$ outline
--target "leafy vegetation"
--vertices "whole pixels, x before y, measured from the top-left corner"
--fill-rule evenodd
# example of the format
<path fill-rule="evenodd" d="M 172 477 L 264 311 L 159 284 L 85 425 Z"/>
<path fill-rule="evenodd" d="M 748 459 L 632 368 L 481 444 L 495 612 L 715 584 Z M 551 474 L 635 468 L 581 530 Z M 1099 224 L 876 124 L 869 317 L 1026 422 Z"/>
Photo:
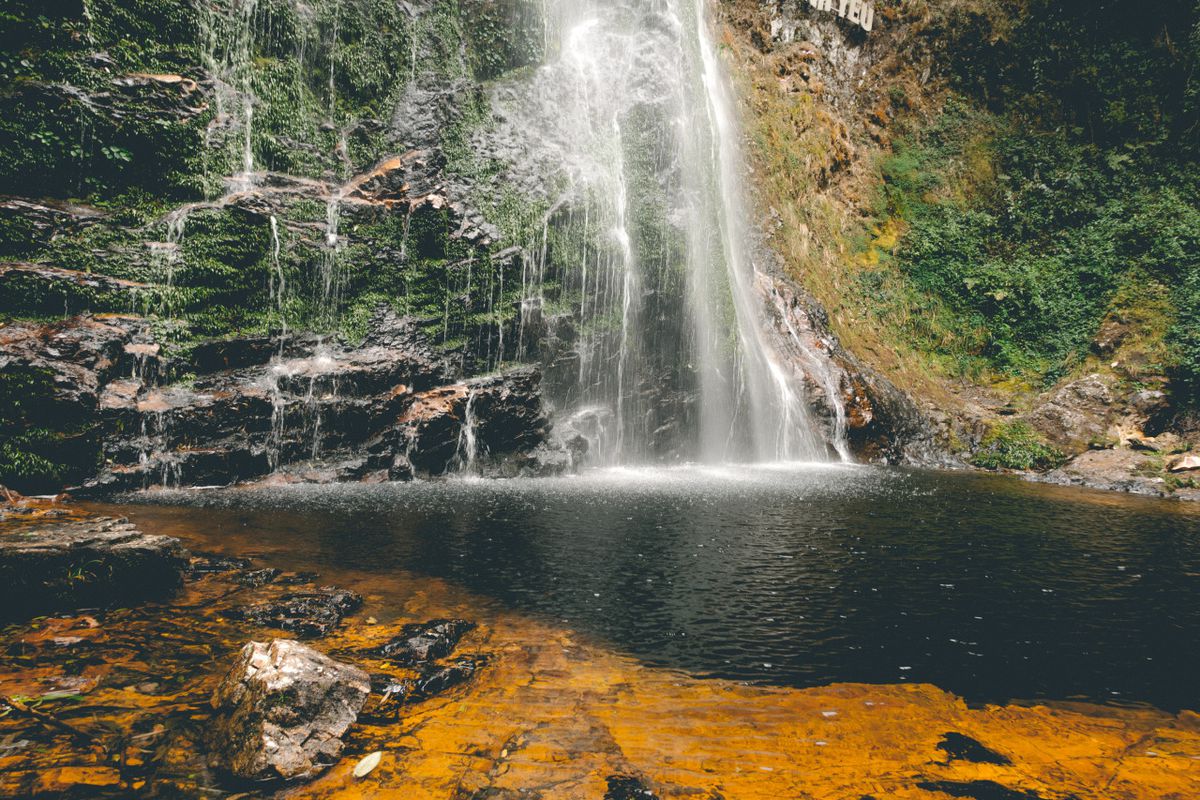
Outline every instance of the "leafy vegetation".
<path fill-rule="evenodd" d="M 1151 7 L 1125 0 L 1094 3 L 1034 1 L 1016 18 L 998 12 L 946 14 L 940 21 L 957 93 L 931 127 L 912 123 L 882 165 L 883 186 L 875 213 L 881 225 L 898 224 L 906 231 L 894 251 L 894 262 L 908 287 L 865 273 L 868 288 L 917 295 L 921 324 L 909 327 L 915 341 L 952 358 L 962 372 L 995 371 L 1038 384 L 1053 382 L 1082 362 L 1103 319 L 1128 311 L 1129 286 L 1162 286 L 1171 306 L 1159 329 L 1143 332 L 1166 342 L 1179 400 L 1194 400 L 1200 365 L 1200 170 L 1197 166 L 1200 85 L 1191 77 L 1200 63 L 1200 8 L 1190 2 L 1168 2 Z"/>
<path fill-rule="evenodd" d="M 491 119 L 486 93 L 477 84 L 536 62 L 544 45 L 539 6 L 534 0 L 443 0 L 414 4 L 385 0 L 258 0 L 254 5 L 225 0 L 11 0 L 0 15 L 0 194 L 51 201 L 40 218 L 17 208 L 0 216 L 0 255 L 147 284 L 136 292 L 87 290 L 64 282 L 8 279 L 0 307 L 0 323 L 15 319 L 50 320 L 82 311 L 131 312 L 152 317 L 158 341 L 181 353 L 205 338 L 311 329 L 357 340 L 380 302 L 412 315 L 446 352 L 462 354 L 463 366 L 490 369 L 496 364 L 467 364 L 469 353 L 491 353 L 499 340 L 514 341 L 515 296 L 521 291 L 520 258 L 492 259 L 492 254 L 540 229 L 546 203 L 532 203 L 498 179 L 504 165 L 476 155 L 472 137 Z M 36 376 L 7 368 L 0 380 L 0 483 L 28 489 L 59 485 L 92 468 L 99 452 L 93 436 L 66 413 L 44 417 L 38 409 L 55 409 L 52 387 Z M 489 195 L 474 199 L 505 239 L 494 246 L 475 245 L 459 232 L 462 220 L 438 201 L 410 211 L 403 204 L 329 203 L 324 196 L 388 156 L 417 149 L 458 184 L 488 183 Z M 231 201 L 229 179 L 244 170 L 248 130 L 253 169 L 291 175 L 300 191 L 274 191 L 290 179 L 259 180 L 257 193 Z"/>
<path fill-rule="evenodd" d="M 9 369 L 0 374 L 0 428 L 0 484 L 24 492 L 48 491 L 91 472 L 99 461 L 99 443 L 89 426 L 74 415 L 74 409 L 54 401 L 53 376 L 42 371 L 29 369 Z"/>
<path fill-rule="evenodd" d="M 1043 442 L 1027 423 L 1019 421 L 995 423 L 984 437 L 972 460 L 973 465 L 988 469 L 1005 469 L 1046 471 L 1058 466 L 1064 461 L 1062 453 Z"/>

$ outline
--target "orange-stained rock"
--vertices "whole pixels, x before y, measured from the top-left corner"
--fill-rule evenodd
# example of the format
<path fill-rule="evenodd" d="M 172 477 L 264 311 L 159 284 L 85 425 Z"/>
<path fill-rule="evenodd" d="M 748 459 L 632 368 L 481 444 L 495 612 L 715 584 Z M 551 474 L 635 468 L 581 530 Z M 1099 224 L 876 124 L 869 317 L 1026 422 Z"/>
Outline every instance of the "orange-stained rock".
<path fill-rule="evenodd" d="M 405 624 L 441 618 L 471 618 L 479 626 L 463 638 L 452 655 L 482 664 L 467 683 L 389 714 L 377 713 L 381 697 L 374 694 L 349 734 L 341 761 L 319 779 L 290 789 L 284 796 L 310 800 L 375 798 L 462 800 L 469 798 L 602 799 L 616 775 L 648 788 L 656 797 L 695 800 L 948 800 L 936 787 L 964 793 L 972 782 L 985 782 L 1046 800 L 1194 800 L 1200 796 L 1200 716 L 1189 711 L 1174 715 L 1152 709 L 1063 704 L 968 707 L 964 701 L 934 686 L 841 684 L 805 690 L 744 685 L 649 667 L 601 643 L 505 609 L 446 582 L 410 573 L 369 574 L 331 567 L 321 577 L 364 595 L 366 607 L 320 644 L 320 649 L 370 674 L 411 675 L 371 650 L 397 636 Z M 207 704 L 225 660 L 262 631 L 225 614 L 232 605 L 277 597 L 295 588 L 283 585 L 246 589 L 230 574 L 191 581 L 179 598 L 164 607 L 45 622 L 17 634 L 23 645 L 0 652 L 0 693 L 36 696 L 74 686 L 83 699 L 47 701 L 44 706 L 97 736 L 112 752 L 84 752 L 67 736 L 49 735 L 26 720 L 0 717 L 0 742 L 34 740 L 38 746 L 0 751 L 0 796 L 28 796 L 46 779 L 60 795 L 71 780 L 114 799 L 147 795 L 198 798 L 229 790 L 204 770 L 200 739 L 212 720 Z M 223 531 L 220 539 L 189 538 L 187 520 L 147 507 L 134 518 L 145 529 L 181 537 L 197 549 L 242 547 L 234 532 Z M 938 748 L 948 732 L 968 737 L 1009 763 L 975 763 Z M 263 564 L 303 568 L 282 545 L 261 544 Z M 378 767 L 362 778 L 352 776 L 359 759 L 378 750 L 384 754 Z M 94 783 L 112 778 L 113 755 L 125 765 L 118 785 Z M 86 663 L 78 682 L 68 674 L 70 663 Z"/>

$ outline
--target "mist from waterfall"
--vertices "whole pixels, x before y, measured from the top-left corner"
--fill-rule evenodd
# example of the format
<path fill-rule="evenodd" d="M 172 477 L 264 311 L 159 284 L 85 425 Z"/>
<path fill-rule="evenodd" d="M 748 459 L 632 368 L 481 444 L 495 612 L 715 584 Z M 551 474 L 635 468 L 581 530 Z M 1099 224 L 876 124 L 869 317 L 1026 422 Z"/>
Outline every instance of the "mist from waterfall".
<path fill-rule="evenodd" d="M 610 464 L 681 460 L 709 462 L 740 461 L 823 460 L 832 452 L 811 422 L 800 376 L 774 353 L 764 336 L 743 174 L 745 170 L 732 91 L 710 33 L 706 0 L 545 0 L 548 60 L 529 81 L 496 91 L 493 104 L 504 131 L 528 142 L 516 170 L 539 176 L 547 190 L 549 211 L 542 231 L 527 242 L 522 331 L 532 327 L 545 336 L 556 316 L 571 316 L 578 322 L 571 354 L 548 370 L 547 386 L 562 427 L 589 440 L 592 461 Z"/>

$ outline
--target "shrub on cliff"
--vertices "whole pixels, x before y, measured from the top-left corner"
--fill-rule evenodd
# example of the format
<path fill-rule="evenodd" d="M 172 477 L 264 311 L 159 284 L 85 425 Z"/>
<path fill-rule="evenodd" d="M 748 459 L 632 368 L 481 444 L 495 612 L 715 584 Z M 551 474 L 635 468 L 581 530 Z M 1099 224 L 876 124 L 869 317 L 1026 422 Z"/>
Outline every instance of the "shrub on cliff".
<path fill-rule="evenodd" d="M 1009 469 L 1047 471 L 1060 465 L 1063 461 L 1062 453 L 1043 442 L 1027 423 L 1019 421 L 996 423 L 985 435 L 971 461 L 976 466 L 988 469 Z"/>
<path fill-rule="evenodd" d="M 1176 363 L 1174 369 L 1175 399 L 1179 405 L 1192 409 L 1200 408 L 1200 268 L 1194 268 L 1177 290 L 1179 316 L 1168 340 Z"/>
<path fill-rule="evenodd" d="M 1003 12 L 986 1 L 943 13 L 935 34 L 949 55 L 949 77 L 957 90 L 932 126 L 916 120 L 883 166 L 882 216 L 905 221 L 909 227 L 895 256 L 899 271 L 916 290 L 951 312 L 919 346 L 936 352 L 961 331 L 977 331 L 971 373 L 994 371 L 1049 385 L 1085 360 L 1103 318 L 1117 312 L 1123 287 L 1146 285 L 1160 288 L 1173 308 L 1138 334 L 1154 356 L 1143 361 L 1146 371 L 1169 372 L 1176 382 L 1177 399 L 1195 398 L 1200 372 L 1200 334 L 1195 333 L 1197 297 L 1194 274 L 1200 270 L 1200 175 L 1195 166 L 1200 92 L 1189 77 L 1200 62 L 1200 8 L 1193 2 L 1167 2 L 1150 8 L 1128 0 L 1052 3 L 1037 0 L 1018 11 Z"/>

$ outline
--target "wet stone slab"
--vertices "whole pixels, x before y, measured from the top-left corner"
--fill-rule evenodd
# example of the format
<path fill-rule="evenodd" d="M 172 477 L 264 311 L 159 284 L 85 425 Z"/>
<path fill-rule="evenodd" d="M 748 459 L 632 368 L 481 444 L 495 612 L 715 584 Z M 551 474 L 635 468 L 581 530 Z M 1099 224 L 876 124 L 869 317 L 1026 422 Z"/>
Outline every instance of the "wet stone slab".
<path fill-rule="evenodd" d="M 0 522 L 0 621 L 9 621 L 64 609 L 119 604 L 166 597 L 179 586 L 190 556 L 179 540 L 170 537 L 145 534 L 127 520 L 110 518 L 73 519 L 50 516 Z"/>
<path fill-rule="evenodd" d="M 362 598 L 354 592 L 330 587 L 323 587 L 315 591 L 289 594 L 271 601 L 232 610 L 230 616 L 261 626 L 289 632 L 303 638 L 318 638 L 326 636 L 338 626 L 346 615 L 358 610 L 362 605 Z M 256 572 L 240 574 L 238 582 L 246 586 L 246 581 L 257 578 Z"/>

